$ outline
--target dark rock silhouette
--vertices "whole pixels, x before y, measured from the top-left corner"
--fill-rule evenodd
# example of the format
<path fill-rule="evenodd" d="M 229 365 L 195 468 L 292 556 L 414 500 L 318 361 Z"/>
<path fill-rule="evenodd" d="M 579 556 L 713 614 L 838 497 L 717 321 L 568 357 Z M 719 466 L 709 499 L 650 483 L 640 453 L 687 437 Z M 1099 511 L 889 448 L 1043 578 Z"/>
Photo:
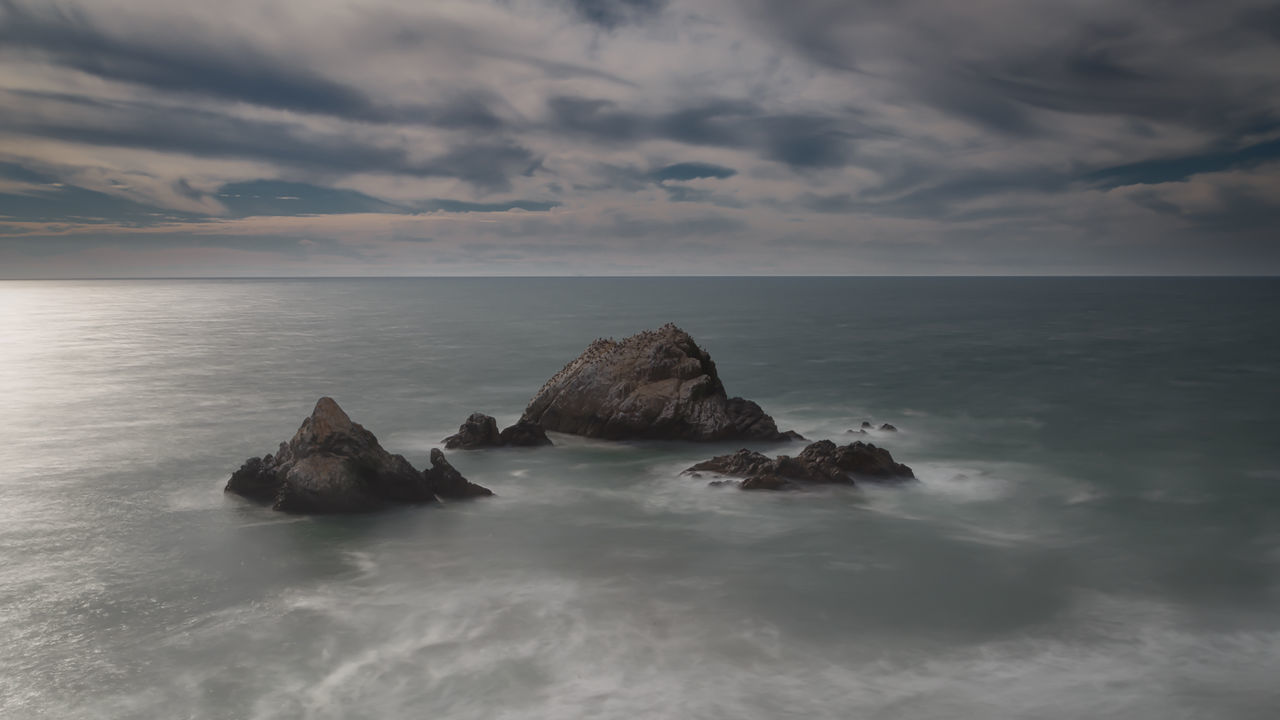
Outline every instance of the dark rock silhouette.
<path fill-rule="evenodd" d="M 760 453 L 744 449 L 730 455 L 719 456 L 690 467 L 684 473 L 696 476 L 703 472 L 745 478 L 740 484 L 741 489 L 794 489 L 805 485 L 828 484 L 854 485 L 859 481 L 888 482 L 902 482 L 912 480 L 915 476 L 910 468 L 895 461 L 887 450 L 859 441 L 840 447 L 827 439 L 810 444 L 796 457 L 782 455 L 772 459 Z"/>
<path fill-rule="evenodd" d="M 803 438 L 794 432 L 780 433 L 773 419 L 755 403 L 745 399 L 728 397 L 709 354 L 698 346 L 688 334 L 671 323 L 656 330 L 645 331 L 621 340 L 599 339 L 544 384 L 527 406 L 521 421 L 534 423 L 547 430 L 613 440 L 648 439 L 705 441 L 732 440 L 778 441 Z"/>
<path fill-rule="evenodd" d="M 350 419 L 334 400 L 323 396 L 289 442 L 281 444 L 276 454 L 247 460 L 230 478 L 224 490 L 263 502 L 270 502 L 275 510 L 299 513 L 344 513 L 376 510 L 393 503 L 432 503 L 439 497 L 468 497 L 491 493 L 462 479 L 437 449 L 431 455 L 433 467 L 425 473 L 418 472 L 403 456 L 389 453 L 381 447 L 374 435 Z M 465 489 L 458 479 L 478 490 Z"/>
<path fill-rule="evenodd" d="M 499 445 L 499 432 L 495 418 L 478 412 L 470 415 L 460 427 L 458 432 L 443 440 L 445 449 L 474 449 L 486 447 L 494 447 Z"/>
<path fill-rule="evenodd" d="M 896 427 L 888 423 L 883 423 L 879 429 L 880 431 L 895 432 L 898 430 Z"/>
<path fill-rule="evenodd" d="M 499 436 L 499 444 L 505 446 L 522 446 L 526 447 L 543 446 L 548 446 L 553 444 L 546 434 L 542 427 L 535 423 L 530 422 L 522 418 L 512 425 L 502 430 Z"/>
<path fill-rule="evenodd" d="M 507 446 L 540 446 L 553 445 L 541 427 L 534 423 L 522 419 L 513 425 L 499 432 L 495 418 L 481 413 L 473 413 L 460 427 L 458 433 L 444 439 L 445 449 L 474 449 Z"/>
<path fill-rule="evenodd" d="M 442 451 L 438 449 L 431 449 L 430 456 L 431 468 L 425 472 L 425 479 L 428 486 L 437 497 L 448 499 L 461 499 L 494 495 L 490 490 L 467 480 L 446 460 Z"/>

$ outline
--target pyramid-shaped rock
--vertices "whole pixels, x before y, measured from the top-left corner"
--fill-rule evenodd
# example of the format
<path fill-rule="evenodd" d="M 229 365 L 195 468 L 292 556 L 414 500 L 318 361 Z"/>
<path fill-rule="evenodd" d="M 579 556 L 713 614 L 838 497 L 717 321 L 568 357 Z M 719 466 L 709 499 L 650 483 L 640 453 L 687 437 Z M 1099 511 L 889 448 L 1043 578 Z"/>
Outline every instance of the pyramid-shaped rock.
<path fill-rule="evenodd" d="M 525 410 L 521 420 L 538 425 L 547 430 L 613 440 L 634 439 L 661 439 L 703 441 L 734 440 L 776 441 L 800 438 L 796 433 L 780 433 L 773 419 L 752 401 L 728 397 L 710 355 L 696 344 L 689 334 L 670 323 L 656 330 L 645 331 L 622 340 L 598 339 L 542 386 Z"/>
<path fill-rule="evenodd" d="M 442 497 L 466 497 L 491 494 L 488 490 L 468 482 L 436 451 L 432 456 L 433 468 L 425 473 L 419 472 L 401 455 L 389 453 L 382 448 L 373 434 L 351 419 L 332 398 L 322 397 L 289 442 L 282 443 L 275 454 L 249 460 L 233 474 L 224 490 L 272 504 L 273 509 L 287 512 L 310 513 L 362 512 L 378 509 L 392 503 L 431 503 Z"/>

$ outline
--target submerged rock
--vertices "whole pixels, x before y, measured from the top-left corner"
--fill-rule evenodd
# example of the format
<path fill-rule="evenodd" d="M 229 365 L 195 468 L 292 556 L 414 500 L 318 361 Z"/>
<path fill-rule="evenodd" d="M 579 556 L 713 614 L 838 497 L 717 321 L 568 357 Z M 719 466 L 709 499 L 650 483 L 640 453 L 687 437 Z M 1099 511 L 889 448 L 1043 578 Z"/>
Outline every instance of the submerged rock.
<path fill-rule="evenodd" d="M 343 513 L 375 510 L 392 503 L 431 503 L 442 497 L 472 496 L 451 494 L 459 485 L 448 473 L 457 474 L 437 450 L 432 453 L 433 468 L 421 474 L 401 455 L 389 453 L 382 448 L 373 434 L 350 419 L 334 400 L 323 396 L 289 442 L 282 443 L 275 454 L 247 460 L 230 478 L 224 490 L 263 502 L 270 502 L 275 510 L 300 513 Z"/>
<path fill-rule="evenodd" d="M 810 444 L 795 457 L 782 455 L 772 459 L 760 453 L 744 449 L 730 455 L 719 456 L 690 467 L 683 473 L 697 476 L 702 472 L 745 478 L 740 484 L 741 489 L 790 489 L 812 484 L 836 484 L 853 485 L 859 480 L 882 482 L 900 482 L 912 480 L 916 477 L 909 467 L 895 461 L 887 450 L 861 441 L 839 446 L 827 439 Z"/>
<path fill-rule="evenodd" d="M 710 355 L 699 347 L 688 334 L 671 323 L 657 330 L 645 331 L 622 340 L 599 339 L 544 384 L 527 406 L 521 421 L 534 423 L 548 430 L 612 440 L 635 439 L 658 439 L 703 441 L 732 440 L 778 441 L 803 438 L 794 432 L 780 433 L 773 419 L 755 403 L 745 399 L 728 397 Z"/>
<path fill-rule="evenodd" d="M 473 413 L 460 427 L 458 433 L 444 439 L 445 449 L 474 449 L 507 446 L 542 446 L 553 445 L 544 430 L 536 424 L 522 419 L 500 432 L 498 431 L 496 419 L 482 413 Z"/>

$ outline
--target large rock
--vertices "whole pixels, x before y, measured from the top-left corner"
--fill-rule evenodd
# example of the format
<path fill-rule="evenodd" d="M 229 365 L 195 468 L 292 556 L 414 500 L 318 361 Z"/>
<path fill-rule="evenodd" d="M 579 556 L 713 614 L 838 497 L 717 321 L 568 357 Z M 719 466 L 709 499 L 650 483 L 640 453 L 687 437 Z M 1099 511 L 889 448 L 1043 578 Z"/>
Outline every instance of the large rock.
<path fill-rule="evenodd" d="M 743 489 L 788 489 L 817 484 L 836 484 L 853 485 L 859 480 L 882 482 L 902 482 L 912 480 L 915 476 L 910 468 L 895 461 L 887 450 L 868 443 L 856 442 L 840 447 L 827 439 L 809 445 L 796 457 L 782 455 L 772 459 L 760 453 L 744 449 L 730 455 L 719 456 L 690 467 L 684 473 L 697 475 L 705 471 L 719 475 L 745 478 L 740 485 Z"/>
<path fill-rule="evenodd" d="M 522 419 L 515 424 L 499 432 L 495 418 L 481 413 L 473 413 L 460 427 L 458 433 L 444 439 L 445 449 L 473 449 L 508 446 L 544 446 L 553 444 L 543 429 L 536 424 Z"/>
<path fill-rule="evenodd" d="M 448 474 L 458 474 L 435 450 L 432 455 L 433 468 L 425 473 L 418 472 L 403 456 L 389 453 L 381 447 L 374 435 L 350 419 L 332 398 L 322 397 L 289 442 L 282 443 L 275 454 L 247 460 L 232 476 L 224 490 L 272 504 L 274 510 L 301 513 L 338 513 L 376 510 L 392 503 L 431 503 L 439 497 L 456 497 L 490 493 L 453 494 L 459 483 Z"/>
<path fill-rule="evenodd" d="M 657 330 L 645 331 L 622 340 L 598 339 L 546 383 L 531 400 L 521 419 L 549 430 L 611 440 L 634 439 L 669 439 L 699 441 L 738 440 L 777 441 L 800 438 L 796 433 L 780 433 L 773 419 L 752 401 L 728 397 L 709 354 L 700 348 L 687 333 L 670 323 Z"/>

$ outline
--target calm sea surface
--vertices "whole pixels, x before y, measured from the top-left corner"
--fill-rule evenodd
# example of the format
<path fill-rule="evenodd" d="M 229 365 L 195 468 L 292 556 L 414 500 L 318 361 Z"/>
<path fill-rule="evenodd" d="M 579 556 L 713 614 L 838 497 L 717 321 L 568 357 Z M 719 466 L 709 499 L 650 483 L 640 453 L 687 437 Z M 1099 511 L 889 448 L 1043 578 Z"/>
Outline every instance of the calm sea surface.
<path fill-rule="evenodd" d="M 840 718 L 965 719 L 1028 718 L 1273 719 L 1280 715 L 1280 280 L 1255 279 L 451 279 L 2 282 L 0 293 L 0 718 Z M 864 419 L 902 429 L 872 437 L 920 475 L 918 487 L 775 494 L 738 492 L 677 475 L 683 467 L 737 446 L 605 443 L 557 435 L 555 448 L 450 452 L 453 464 L 497 498 L 356 517 L 291 518 L 222 493 L 227 476 L 247 457 L 273 451 L 326 394 L 415 466 L 473 410 L 512 422 L 539 385 L 598 336 L 621 337 L 673 320 L 713 355 L 729 393 L 755 399 L 786 428 L 840 441 Z"/>

